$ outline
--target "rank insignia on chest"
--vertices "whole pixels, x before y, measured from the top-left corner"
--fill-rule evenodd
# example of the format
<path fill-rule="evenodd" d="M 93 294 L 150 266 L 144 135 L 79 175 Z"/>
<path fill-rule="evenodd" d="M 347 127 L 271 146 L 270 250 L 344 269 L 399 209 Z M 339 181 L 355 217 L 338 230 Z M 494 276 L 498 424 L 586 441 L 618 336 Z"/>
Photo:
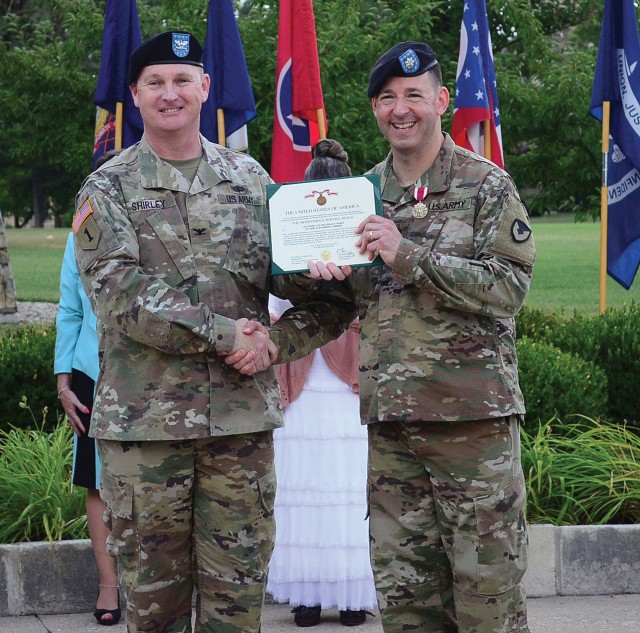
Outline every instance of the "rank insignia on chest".
<path fill-rule="evenodd" d="M 416 204 L 414 204 L 412 211 L 412 216 L 417 219 L 421 219 L 425 217 L 428 209 L 426 205 L 423 201 L 429 193 L 429 187 L 420 187 L 416 186 L 414 189 L 414 199 L 416 200 Z"/>

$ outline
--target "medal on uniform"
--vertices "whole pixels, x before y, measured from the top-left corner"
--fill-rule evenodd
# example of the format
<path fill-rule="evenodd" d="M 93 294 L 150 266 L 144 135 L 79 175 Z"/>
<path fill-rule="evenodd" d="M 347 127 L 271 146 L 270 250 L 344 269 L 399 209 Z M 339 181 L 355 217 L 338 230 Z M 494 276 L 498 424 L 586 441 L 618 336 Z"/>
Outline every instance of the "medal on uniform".
<path fill-rule="evenodd" d="M 412 210 L 412 216 L 417 219 L 420 219 L 425 217 L 427 213 L 427 207 L 423 201 L 426 197 L 430 191 L 429 187 L 420 187 L 416 186 L 414 189 L 414 197 L 416 201 L 416 205 L 415 203 Z"/>

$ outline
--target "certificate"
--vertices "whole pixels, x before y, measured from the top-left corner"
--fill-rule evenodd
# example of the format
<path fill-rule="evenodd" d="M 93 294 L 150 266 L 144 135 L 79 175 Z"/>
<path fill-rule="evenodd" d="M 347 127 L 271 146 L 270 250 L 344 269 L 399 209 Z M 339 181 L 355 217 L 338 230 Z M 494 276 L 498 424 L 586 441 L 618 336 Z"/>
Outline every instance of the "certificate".
<path fill-rule="evenodd" d="M 378 175 L 361 176 L 300 182 L 278 185 L 267 185 L 268 204 L 269 208 L 272 274 L 281 274 L 308 271 L 308 260 L 316 260 L 355 267 L 380 264 L 380 258 L 370 262 L 368 253 L 360 254 L 356 242 L 360 237 L 354 233 L 357 226 L 371 214 L 383 215 L 380 188 L 380 179 Z"/>

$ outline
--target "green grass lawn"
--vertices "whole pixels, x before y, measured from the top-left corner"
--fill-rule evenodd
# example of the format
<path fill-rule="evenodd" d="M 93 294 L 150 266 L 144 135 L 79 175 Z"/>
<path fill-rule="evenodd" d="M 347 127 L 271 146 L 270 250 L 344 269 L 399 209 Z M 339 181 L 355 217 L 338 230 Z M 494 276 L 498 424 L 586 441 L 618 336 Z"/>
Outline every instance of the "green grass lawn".
<path fill-rule="evenodd" d="M 597 314 L 599 310 L 600 224 L 589 221 L 585 223 L 574 223 L 571 216 L 561 216 L 534 218 L 532 222 L 537 251 L 533 279 L 527 302 L 528 306 L 550 310 L 560 309 L 570 316 L 576 310 L 583 313 Z M 640 303 L 640 278 L 636 279 L 630 290 L 626 290 L 611 278 L 607 277 L 607 307 L 619 307 L 626 303 Z"/>
<path fill-rule="evenodd" d="M 592 222 L 575 224 L 570 216 L 545 217 L 532 219 L 537 248 L 537 258 L 532 285 L 527 304 L 532 307 L 555 310 L 559 309 L 570 315 L 576 310 L 597 315 L 599 308 L 599 253 L 600 225 Z M 7 240 L 9 247 L 9 255 L 16 285 L 18 301 L 46 301 L 57 302 L 59 298 L 59 276 L 63 252 L 69 229 L 17 229 L 7 228 Z M 636 281 L 629 292 L 612 280 L 607 281 L 607 307 L 616 307 L 632 301 L 640 304 L 640 279 Z"/>
<path fill-rule="evenodd" d="M 70 228 L 33 229 L 29 228 L 15 229 L 7 227 L 6 232 L 10 262 L 16 287 L 16 293 L 18 301 L 40 301 L 59 302 L 59 284 L 61 264 L 67 238 Z"/>

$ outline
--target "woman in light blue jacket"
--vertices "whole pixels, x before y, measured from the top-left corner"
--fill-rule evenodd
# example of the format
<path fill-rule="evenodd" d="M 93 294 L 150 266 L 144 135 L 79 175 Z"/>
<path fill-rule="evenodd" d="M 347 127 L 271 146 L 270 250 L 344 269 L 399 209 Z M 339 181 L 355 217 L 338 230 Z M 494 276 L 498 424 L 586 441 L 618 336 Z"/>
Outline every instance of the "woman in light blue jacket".
<path fill-rule="evenodd" d="M 61 270 L 59 307 L 56 322 L 57 331 L 54 364 L 54 372 L 57 376 L 58 396 L 66 413 L 69 424 L 75 432 L 72 484 L 87 488 L 86 507 L 87 521 L 99 577 L 99 591 L 94 615 L 99 624 L 108 626 L 116 624 L 120 618 L 119 596 L 114 559 L 106 552 L 106 541 L 109 531 L 103 520 L 104 505 L 99 494 L 99 478 L 100 466 L 94 439 L 89 434 L 90 411 L 93 401 L 95 382 L 99 374 L 96 319 L 87 296 L 81 284 L 73 247 L 73 234 L 69 234 L 66 246 Z"/>

